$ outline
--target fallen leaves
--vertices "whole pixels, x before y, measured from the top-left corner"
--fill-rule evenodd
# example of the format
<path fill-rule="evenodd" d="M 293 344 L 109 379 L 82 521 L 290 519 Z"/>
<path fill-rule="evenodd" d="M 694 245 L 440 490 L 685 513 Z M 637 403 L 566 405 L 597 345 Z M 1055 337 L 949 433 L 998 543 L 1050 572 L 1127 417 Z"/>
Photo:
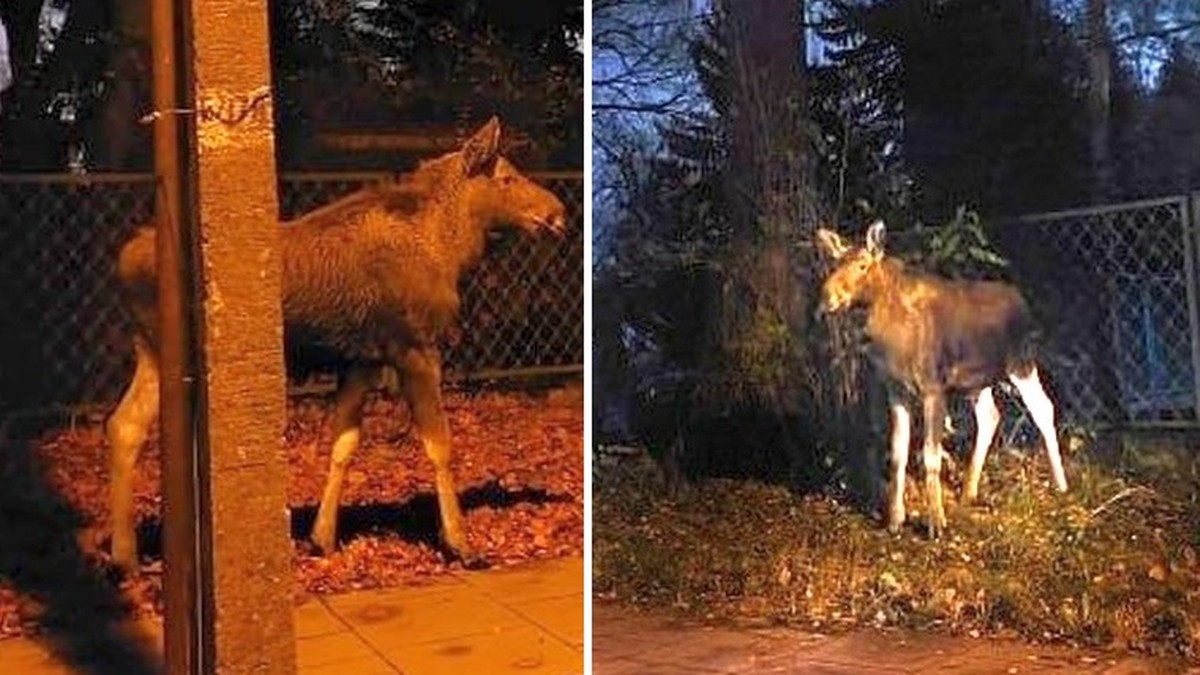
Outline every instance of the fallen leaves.
<path fill-rule="evenodd" d="M 970 507 L 956 503 L 956 474 L 947 475 L 950 531 L 936 543 L 922 537 L 923 490 L 911 488 L 905 496 L 911 521 L 897 537 L 889 534 L 879 521 L 833 494 L 797 494 L 780 485 L 721 479 L 700 481 L 679 497 L 670 496 L 653 466 L 632 455 L 607 465 L 594 479 L 593 587 L 598 594 L 633 604 L 677 607 L 689 614 L 743 619 L 747 617 L 810 626 L 863 625 L 929 627 L 975 636 L 1020 635 L 1030 639 L 1124 646 L 1200 659 L 1200 568 L 1195 548 L 1200 524 L 1200 508 L 1185 485 L 1177 492 L 1166 481 L 1152 480 L 1153 488 L 1131 485 L 1129 475 L 1082 461 L 1073 468 L 1074 490 L 1061 496 L 1037 475 L 1046 470 L 1026 455 L 1000 453 L 988 467 L 983 504 Z"/>
<path fill-rule="evenodd" d="M 400 585 L 457 568 L 461 563 L 448 561 L 439 541 L 433 468 L 411 431 L 411 420 L 405 405 L 382 395 L 371 395 L 364 413 L 363 446 L 353 460 L 346 480 L 339 523 L 340 550 L 325 557 L 315 556 L 306 538 L 324 484 L 332 439 L 326 423 L 327 405 L 323 399 L 307 397 L 289 401 L 289 421 L 284 437 L 291 474 L 287 494 L 292 513 L 297 595 Z M 577 383 L 541 392 L 450 392 L 444 397 L 454 442 L 453 468 L 463 509 L 468 540 L 492 566 L 506 566 L 530 560 L 582 554 L 584 525 L 583 399 L 581 385 Z M 79 514 L 48 527 L 78 526 L 74 539 L 101 577 L 107 565 L 108 459 L 101 418 L 46 433 L 35 446 L 35 463 L 47 484 Z M 159 452 L 152 436 L 136 471 L 135 504 L 142 530 L 156 530 L 161 513 Z M 120 594 L 141 614 L 161 612 L 161 562 L 156 549 L 143 551 L 143 573 L 120 582 Z M 6 578 L 0 576 L 0 638 L 37 630 L 38 605 Z"/>

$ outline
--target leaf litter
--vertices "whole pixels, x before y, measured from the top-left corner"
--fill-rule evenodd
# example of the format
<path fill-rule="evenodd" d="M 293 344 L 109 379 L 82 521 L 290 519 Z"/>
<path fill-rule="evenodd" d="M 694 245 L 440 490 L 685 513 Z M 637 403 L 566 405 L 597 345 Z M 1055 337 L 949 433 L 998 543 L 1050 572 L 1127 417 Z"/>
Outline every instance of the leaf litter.
<path fill-rule="evenodd" d="M 833 490 L 817 494 L 796 494 L 785 487 L 748 480 L 702 479 L 674 496 L 665 489 L 660 472 L 646 456 L 632 456 L 597 472 L 593 486 L 593 589 L 596 596 L 638 607 L 667 608 L 686 615 L 738 622 L 792 625 L 825 631 L 862 626 L 920 628 L 974 636 L 1021 637 L 1030 640 L 1133 650 L 1200 660 L 1200 508 L 1195 475 L 1143 476 L 1076 455 L 1068 474 L 1073 484 L 1065 496 L 1052 491 L 1043 453 L 996 452 L 986 468 L 980 506 L 959 505 L 960 475 L 945 476 L 950 529 L 938 542 L 925 538 L 923 484 L 911 473 L 905 497 L 911 522 L 898 537 L 887 534 L 878 514 L 850 504 L 845 495 Z"/>
<path fill-rule="evenodd" d="M 460 562 L 449 560 L 439 543 L 433 468 L 414 435 L 406 405 L 383 394 L 372 394 L 364 411 L 363 442 L 348 471 L 339 517 L 340 550 L 321 558 L 305 539 L 315 514 L 327 471 L 331 442 L 328 399 L 312 396 L 289 399 L 285 446 L 291 471 L 287 497 L 292 514 L 296 602 L 308 594 L 404 585 L 461 568 Z M 520 392 L 491 390 L 446 392 L 445 403 L 454 442 L 453 468 L 463 506 L 468 539 L 493 568 L 534 560 L 583 555 L 583 388 L 578 382 L 547 390 Z M 52 490 L 76 512 L 46 526 L 78 527 L 74 538 L 95 575 L 118 585 L 123 610 L 137 616 L 162 614 L 162 563 L 156 535 L 139 535 L 144 549 L 141 573 L 121 580 L 110 564 L 108 548 L 108 453 L 100 414 L 85 421 L 48 431 L 35 441 L 33 463 L 44 480 L 29 490 Z M 137 465 L 134 501 L 142 533 L 161 529 L 160 466 L 157 436 L 153 434 Z M 0 574 L 0 638 L 35 633 L 46 607 Z M 39 551 L 29 551 L 30 566 L 37 563 Z"/>

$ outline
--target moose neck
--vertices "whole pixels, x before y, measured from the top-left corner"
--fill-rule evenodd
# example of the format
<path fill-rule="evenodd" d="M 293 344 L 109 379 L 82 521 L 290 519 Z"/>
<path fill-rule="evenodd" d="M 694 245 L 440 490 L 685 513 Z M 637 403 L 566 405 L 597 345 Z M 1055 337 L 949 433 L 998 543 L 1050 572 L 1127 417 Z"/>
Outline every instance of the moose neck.
<path fill-rule="evenodd" d="M 496 225 L 490 214 L 481 212 L 472 202 L 468 178 L 462 175 L 458 162 L 447 158 L 422 165 L 411 177 L 412 182 L 428 186 L 426 196 L 416 219 L 420 227 L 426 229 L 426 236 L 438 243 L 444 257 L 441 261 L 448 267 L 445 271 L 456 275 L 477 263 L 482 257 L 485 248 L 487 232 Z"/>
<path fill-rule="evenodd" d="M 866 305 L 872 307 L 880 303 L 887 303 L 892 296 L 902 291 L 911 276 L 900 261 L 887 257 L 880 261 L 870 272 L 864 282 L 860 296 Z"/>

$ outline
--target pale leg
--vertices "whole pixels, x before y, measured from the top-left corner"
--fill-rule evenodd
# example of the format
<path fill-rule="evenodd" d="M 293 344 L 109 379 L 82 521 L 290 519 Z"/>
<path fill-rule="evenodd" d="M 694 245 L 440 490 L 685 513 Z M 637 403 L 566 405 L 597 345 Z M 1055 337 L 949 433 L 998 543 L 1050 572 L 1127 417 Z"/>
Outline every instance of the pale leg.
<path fill-rule="evenodd" d="M 977 431 L 968 474 L 964 490 L 964 501 L 970 503 L 977 499 L 980 479 L 987 455 L 1000 421 L 1000 413 L 996 405 L 991 387 L 986 387 L 979 392 L 974 401 L 974 409 Z"/>
<path fill-rule="evenodd" d="M 374 382 L 374 369 L 356 366 L 346 373 L 339 386 L 332 417 L 334 438 L 329 470 L 317 515 L 310 538 L 324 553 L 332 553 L 336 547 L 337 521 L 343 482 L 349 465 L 360 444 L 362 407 L 367 393 Z"/>
<path fill-rule="evenodd" d="M 890 461 L 891 474 L 890 479 L 888 528 L 893 534 L 898 533 L 905 520 L 904 495 L 911 435 L 911 416 L 908 410 L 902 403 L 893 402 L 891 406 Z"/>
<path fill-rule="evenodd" d="M 937 538 L 946 525 L 940 476 L 943 449 L 941 445 L 945 412 L 944 398 L 940 394 L 932 395 L 926 394 L 923 402 L 926 435 L 923 450 L 927 503 L 929 514 L 929 534 L 931 538 Z"/>
<path fill-rule="evenodd" d="M 1055 485 L 1058 491 L 1065 492 L 1068 488 L 1062 462 L 1055 422 L 1055 411 L 1053 403 L 1046 393 L 1041 381 L 1036 367 L 1032 367 L 1027 375 L 1022 376 L 1016 373 L 1010 373 L 1010 379 L 1017 388 L 1045 442 Z"/>
<path fill-rule="evenodd" d="M 135 371 L 129 387 L 107 422 L 106 433 L 110 449 L 110 514 L 112 533 L 112 554 L 114 562 L 125 570 L 136 570 L 138 557 L 133 492 L 137 459 L 159 410 L 159 375 L 156 357 L 142 339 L 135 339 Z"/>
<path fill-rule="evenodd" d="M 442 533 L 446 545 L 469 567 L 483 562 L 470 549 L 463 524 L 463 519 L 451 467 L 452 452 L 449 426 L 443 408 L 441 396 L 441 371 L 440 354 L 434 349 L 414 349 L 404 354 L 401 372 L 405 394 L 427 455 L 435 467 L 435 481 L 441 519 Z"/>

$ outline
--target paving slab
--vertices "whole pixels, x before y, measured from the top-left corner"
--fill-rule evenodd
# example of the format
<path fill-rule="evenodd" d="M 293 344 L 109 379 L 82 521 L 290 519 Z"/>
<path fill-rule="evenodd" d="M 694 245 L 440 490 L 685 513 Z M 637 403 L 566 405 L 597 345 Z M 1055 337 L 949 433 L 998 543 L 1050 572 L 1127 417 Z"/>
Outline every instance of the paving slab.
<path fill-rule="evenodd" d="M 341 595 L 305 597 L 294 610 L 299 675 L 391 675 L 482 674 L 516 672 L 550 675 L 572 675 L 583 672 L 583 559 L 544 561 L 498 570 L 446 575 L 428 583 L 398 588 L 361 591 Z M 74 675 L 78 673 L 127 673 L 102 650 L 89 651 L 87 662 L 71 665 L 51 641 L 22 638 L 0 640 L 0 672 L 4 675 Z M 149 652 L 161 659 L 162 621 L 144 620 L 129 624 L 128 634 L 146 642 Z M 87 644 L 86 640 L 75 640 L 76 653 Z"/>
<path fill-rule="evenodd" d="M 513 611 L 557 638 L 565 645 L 582 650 L 584 643 L 584 601 L 582 593 L 574 595 L 542 599 L 528 602 L 518 602 L 506 605 Z"/>
<path fill-rule="evenodd" d="M 322 601 L 316 598 L 309 597 L 304 599 L 301 605 L 296 608 L 294 616 L 295 622 L 295 632 L 298 640 L 317 637 L 347 630 L 346 625 L 335 616 Z"/>
<path fill-rule="evenodd" d="M 471 588 L 458 586 L 435 593 L 425 593 L 410 597 L 394 594 L 383 599 L 375 594 L 356 594 L 329 597 L 326 601 L 328 608 L 359 637 L 377 649 L 384 650 L 397 646 L 479 635 L 516 628 L 524 622 L 522 617 Z"/>
<path fill-rule="evenodd" d="M 1048 673 L 1072 673 L 1104 675 L 1154 675 L 1176 673 L 1200 673 L 1200 668 L 1189 669 L 1181 662 L 1113 652 L 1031 644 L 1015 640 L 985 639 L 903 630 L 855 630 L 833 636 L 792 628 L 751 629 L 708 626 L 667 616 L 639 612 L 597 599 L 593 604 L 593 673 L 611 675 L 650 673 L 686 675 L 696 673 L 806 673 L 813 675 L 931 673 L 1018 675 Z"/>
<path fill-rule="evenodd" d="M 561 597 L 580 595 L 586 586 L 584 582 L 584 567 L 582 558 L 575 557 L 544 562 L 534 567 L 525 565 L 495 570 L 458 572 L 454 573 L 454 579 L 482 591 L 500 602 L 531 601 Z"/>
<path fill-rule="evenodd" d="M 297 640 L 296 647 L 297 668 L 302 669 L 324 667 L 346 661 L 363 659 L 375 656 L 375 652 L 356 635 L 348 631 L 344 631 L 310 638 Z"/>
<path fill-rule="evenodd" d="M 536 627 L 523 625 L 512 628 L 439 641 L 419 643 L 398 643 L 382 652 L 385 656 L 400 672 L 427 675 L 457 675 L 476 674 L 503 675 L 509 673 L 523 673 L 535 675 L 563 675 L 583 673 L 582 654 Z"/>

